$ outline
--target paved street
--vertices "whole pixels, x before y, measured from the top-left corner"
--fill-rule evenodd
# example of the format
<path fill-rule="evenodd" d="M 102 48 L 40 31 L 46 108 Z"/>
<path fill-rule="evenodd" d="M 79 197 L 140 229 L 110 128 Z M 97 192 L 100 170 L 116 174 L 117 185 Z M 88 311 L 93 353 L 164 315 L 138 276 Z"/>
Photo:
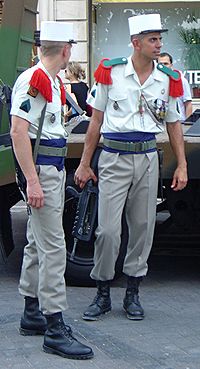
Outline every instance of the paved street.
<path fill-rule="evenodd" d="M 14 229 L 17 247 L 9 258 L 7 264 L 0 263 L 0 357 L 0 369 L 57 369 L 61 368 L 72 369 L 200 369 L 200 288 L 199 259 L 167 257 L 151 258 L 148 277 L 143 281 L 140 295 L 146 314 L 144 321 L 135 322 L 127 320 L 122 309 L 122 301 L 124 294 L 125 280 L 122 278 L 114 282 L 111 290 L 113 307 L 112 312 L 96 322 L 86 322 L 81 319 L 81 313 L 90 302 L 95 292 L 94 288 L 67 286 L 69 308 L 65 315 L 66 323 L 70 323 L 77 337 L 84 342 L 92 346 L 95 354 L 94 359 L 85 361 L 70 360 L 44 353 L 41 348 L 43 337 L 28 337 L 20 336 L 18 332 L 19 321 L 23 306 L 23 299 L 18 295 L 17 287 L 21 261 L 22 249 L 21 245 L 25 242 L 23 234 L 24 223 L 19 221 L 19 215 L 14 214 Z"/>

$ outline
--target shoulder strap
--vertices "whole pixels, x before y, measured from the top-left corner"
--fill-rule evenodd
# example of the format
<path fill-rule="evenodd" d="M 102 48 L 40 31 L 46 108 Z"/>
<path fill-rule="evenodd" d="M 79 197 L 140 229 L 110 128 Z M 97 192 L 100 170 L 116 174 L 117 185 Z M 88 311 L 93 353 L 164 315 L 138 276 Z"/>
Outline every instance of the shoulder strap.
<path fill-rule="evenodd" d="M 174 98 L 180 97 L 182 96 L 184 92 L 183 89 L 182 81 L 180 72 L 176 70 L 173 70 L 160 63 L 157 64 L 157 69 L 168 75 L 170 80 L 169 89 L 169 96 L 176 97 Z"/>
<path fill-rule="evenodd" d="M 127 64 L 128 61 L 126 57 L 118 57 L 120 58 L 108 59 L 109 58 L 102 59 L 94 74 L 94 75 L 96 82 L 97 82 L 108 85 L 112 84 L 111 71 L 112 67 L 118 65 L 123 64 Z"/>
<path fill-rule="evenodd" d="M 126 57 L 117 57 L 119 58 L 107 59 L 103 59 L 102 62 L 104 67 L 111 67 L 117 65 L 123 64 L 127 64 L 128 61 Z"/>
<path fill-rule="evenodd" d="M 169 68 L 163 64 L 162 63 L 158 63 L 157 65 L 157 69 L 166 74 L 171 78 L 175 80 L 176 81 L 178 81 L 181 77 L 179 72 L 175 70 L 173 70 L 170 68 Z"/>
<path fill-rule="evenodd" d="M 76 111 L 79 115 L 83 115 L 84 112 L 74 99 L 72 97 L 69 93 L 69 92 L 66 91 L 66 99 L 70 104 Z"/>
<path fill-rule="evenodd" d="M 45 116 L 46 109 L 47 105 L 47 102 L 42 110 L 39 123 L 37 134 L 35 145 L 34 147 L 33 158 L 34 163 L 36 163 L 38 152 L 39 145 L 41 136 L 42 129 Z"/>

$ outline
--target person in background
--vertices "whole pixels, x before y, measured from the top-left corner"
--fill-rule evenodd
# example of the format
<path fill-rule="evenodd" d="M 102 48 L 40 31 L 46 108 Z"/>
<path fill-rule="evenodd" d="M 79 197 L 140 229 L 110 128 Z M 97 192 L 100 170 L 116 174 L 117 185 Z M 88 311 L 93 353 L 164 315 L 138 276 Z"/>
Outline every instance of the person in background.
<path fill-rule="evenodd" d="M 161 33 L 167 31 L 162 28 L 159 14 L 146 14 L 129 17 L 129 29 L 134 52 L 128 59 L 124 57 L 110 60 L 106 59 L 102 60 L 94 75 L 96 80 L 88 100 L 92 107 L 93 111 L 89 127 L 86 135 L 84 148 L 80 164 L 75 173 L 74 180 L 82 189 L 89 179 L 98 181 L 90 165 L 92 156 L 101 136 L 103 136 L 103 147 L 98 164 L 99 181 L 98 216 L 94 256 L 94 266 L 91 272 L 91 278 L 97 282 L 97 294 L 92 302 L 83 314 L 83 319 L 90 321 L 96 320 L 102 315 L 111 310 L 110 284 L 115 274 L 115 264 L 120 250 L 123 210 L 125 213 L 128 229 L 128 244 L 123 266 L 123 271 L 127 279 L 127 286 L 123 302 L 123 307 L 126 313 L 127 318 L 133 320 L 142 320 L 144 316 L 144 311 L 139 300 L 139 286 L 148 269 L 147 261 L 152 245 L 156 213 L 158 173 L 158 158 L 155 135 L 163 131 L 166 123 L 171 146 L 177 160 L 177 166 L 174 172 L 171 185 L 173 191 L 183 190 L 187 183 L 187 167 L 184 150 L 184 143 L 181 124 L 176 108 L 176 97 L 182 95 L 182 84 L 178 74 L 170 71 L 178 81 L 172 80 L 154 61 L 159 57 L 162 41 Z"/>
<path fill-rule="evenodd" d="M 69 62 L 65 71 L 65 78 L 71 82 L 66 86 L 67 91 L 75 101 L 80 106 L 82 110 L 88 113 L 87 109 L 88 109 L 87 103 L 86 102 L 88 94 L 88 89 L 89 91 L 88 85 L 83 81 L 86 77 L 86 74 L 84 70 L 78 62 L 72 61 L 73 62 Z M 65 115 L 67 119 L 65 119 L 69 122 L 73 117 L 78 116 L 78 114 L 70 104 L 67 100 L 66 103 L 68 110 Z"/>
<path fill-rule="evenodd" d="M 73 42 L 73 24 L 64 22 L 49 22 L 41 22 L 40 43 L 40 60 L 36 65 L 22 73 L 18 78 L 13 88 L 11 113 L 12 119 L 11 135 L 16 158 L 26 179 L 27 186 L 26 193 L 28 206 L 30 210 L 27 226 L 27 237 L 28 243 L 25 248 L 19 285 L 19 293 L 24 296 L 25 302 L 24 312 L 21 318 L 20 331 L 21 335 L 44 335 L 43 351 L 72 359 L 87 359 L 93 357 L 92 349 L 78 341 L 73 335 L 70 326 L 65 325 L 63 318 L 63 312 L 67 309 L 65 276 L 66 264 L 66 248 L 64 232 L 62 224 L 65 190 L 65 173 L 64 162 L 66 154 L 66 132 L 63 126 L 62 115 L 62 107 L 65 103 L 65 91 L 61 80 L 57 75 L 61 69 L 65 69 L 71 54 L 71 50 Z M 39 148 L 36 163 L 33 159 L 32 148 L 35 144 L 43 111 L 45 111 Z"/>
<path fill-rule="evenodd" d="M 189 84 L 187 80 L 181 72 L 181 76 L 183 87 L 183 95 L 177 99 L 178 103 L 178 110 L 180 114 L 180 121 L 183 123 L 192 113 L 192 98 Z M 161 63 L 169 68 L 173 69 L 173 60 L 172 56 L 168 53 L 166 52 L 162 52 L 158 58 L 158 63 Z"/>

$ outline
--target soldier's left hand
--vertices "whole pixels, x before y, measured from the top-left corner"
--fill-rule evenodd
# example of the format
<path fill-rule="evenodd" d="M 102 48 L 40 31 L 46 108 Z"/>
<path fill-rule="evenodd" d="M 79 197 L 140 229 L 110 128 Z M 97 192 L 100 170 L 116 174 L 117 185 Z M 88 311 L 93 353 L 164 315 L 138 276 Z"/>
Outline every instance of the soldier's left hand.
<path fill-rule="evenodd" d="M 184 189 L 186 187 L 188 179 L 187 172 L 187 168 L 185 167 L 178 166 L 175 171 L 174 173 L 172 182 L 171 187 L 174 191 L 178 191 Z"/>

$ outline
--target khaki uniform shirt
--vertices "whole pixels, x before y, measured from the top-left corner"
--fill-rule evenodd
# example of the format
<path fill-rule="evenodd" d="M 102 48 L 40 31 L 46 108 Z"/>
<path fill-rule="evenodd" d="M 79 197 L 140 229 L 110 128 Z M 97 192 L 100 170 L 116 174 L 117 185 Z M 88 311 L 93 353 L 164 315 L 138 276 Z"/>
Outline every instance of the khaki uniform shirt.
<path fill-rule="evenodd" d="M 176 107 L 176 99 L 169 96 L 169 77 L 165 74 L 156 68 L 156 63 L 154 63 L 154 70 L 142 86 L 132 64 L 131 57 L 129 57 L 127 64 L 116 65 L 112 67 L 111 76 L 113 82 L 112 85 L 107 85 L 99 83 L 94 85 L 87 102 L 94 108 L 105 113 L 101 129 L 101 133 L 130 132 L 135 132 L 133 131 L 156 133 L 163 131 L 165 122 L 176 122 L 180 117 Z M 153 115 L 146 106 L 146 102 L 154 113 L 159 112 L 160 107 L 164 107 L 165 115 L 162 122 L 156 121 Z M 142 95 L 145 97 L 142 100 L 142 113 L 140 112 L 141 96 Z"/>
<path fill-rule="evenodd" d="M 32 75 L 37 68 L 41 68 L 47 75 L 51 79 L 52 93 L 52 102 L 47 104 L 46 110 L 41 137 L 43 139 L 53 139 L 66 138 L 67 135 L 65 130 L 63 127 L 63 117 L 61 104 L 60 89 L 60 85 L 58 79 L 54 81 L 41 62 L 40 61 L 37 65 L 27 70 L 20 75 L 17 80 L 14 86 L 12 96 L 12 102 L 11 115 L 15 115 L 23 119 L 24 119 L 30 123 L 29 130 L 29 134 L 30 138 L 36 138 L 37 133 L 38 129 L 41 112 L 46 102 L 43 96 L 38 92 L 36 96 L 34 97 L 29 94 L 29 83 Z"/>

